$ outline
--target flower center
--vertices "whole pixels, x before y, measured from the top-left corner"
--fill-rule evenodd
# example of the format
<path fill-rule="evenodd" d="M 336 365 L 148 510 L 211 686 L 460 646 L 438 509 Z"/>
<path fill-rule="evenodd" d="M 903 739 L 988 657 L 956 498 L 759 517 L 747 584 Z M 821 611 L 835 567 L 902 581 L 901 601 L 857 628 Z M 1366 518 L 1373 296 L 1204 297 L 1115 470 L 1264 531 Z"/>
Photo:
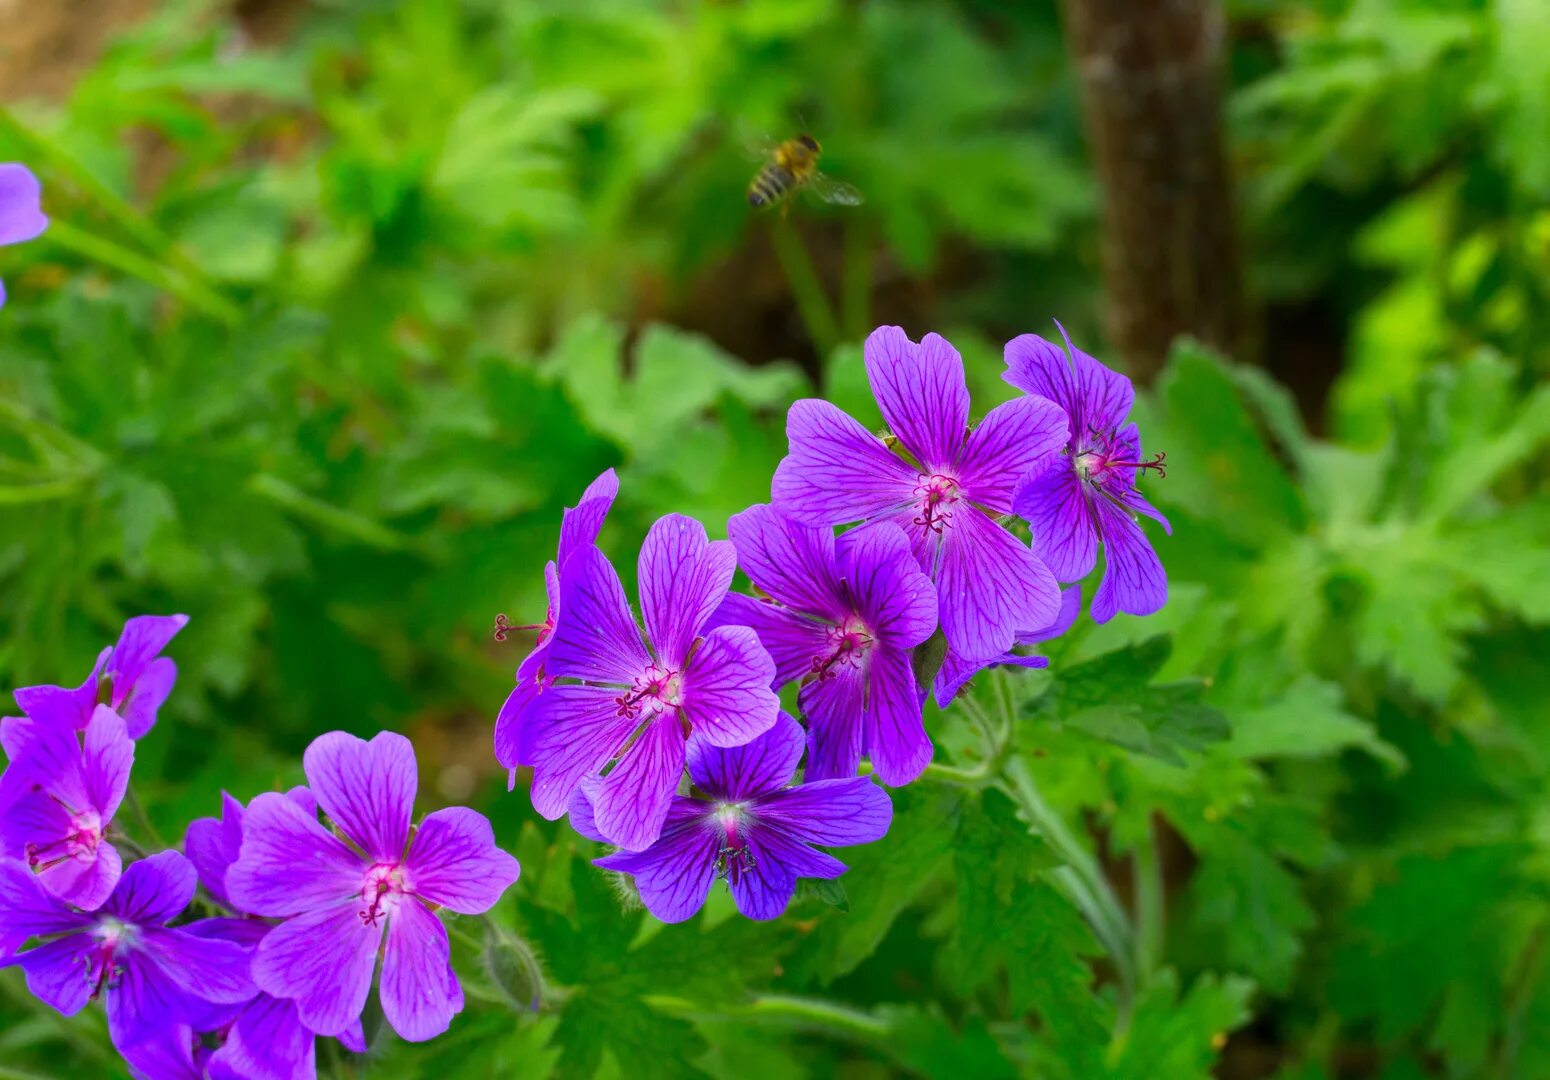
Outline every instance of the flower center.
<path fill-rule="evenodd" d="M 1115 458 L 1115 437 L 1113 433 L 1089 429 L 1090 442 L 1074 453 L 1072 457 L 1073 466 L 1081 480 L 1095 483 L 1102 482 L 1111 470 L 1125 468 L 1133 469 L 1142 473 L 1149 469 L 1156 470 L 1160 479 L 1166 477 L 1166 454 L 1161 451 L 1146 461 L 1122 460 Z"/>
<path fill-rule="evenodd" d="M 875 641 L 875 637 L 858 615 L 852 614 L 841 623 L 827 630 L 826 651 L 812 657 L 811 667 L 819 682 L 836 676 L 835 668 L 841 665 L 858 667 Z"/>
<path fill-rule="evenodd" d="M 361 897 L 366 906 L 358 914 L 365 926 L 376 926 L 381 919 L 391 914 L 407 891 L 403 867 L 396 863 L 385 863 L 372 866 L 365 875 Z"/>
<path fill-rule="evenodd" d="M 639 716 L 644 706 L 654 705 L 657 711 L 682 708 L 683 677 L 681 672 L 672 671 L 653 664 L 635 679 L 629 692 L 615 699 L 619 716 L 634 718 Z"/>
<path fill-rule="evenodd" d="M 716 822 L 724 833 L 714 867 L 717 875 L 725 878 L 731 884 L 736 884 L 744 873 L 752 871 L 755 866 L 755 858 L 749 845 L 747 835 L 739 830 L 744 811 L 743 805 L 735 803 L 719 803 L 715 813 Z"/>
<path fill-rule="evenodd" d="M 914 524 L 939 535 L 951 524 L 952 508 L 961 498 L 958 482 L 953 478 L 943 474 L 920 474 L 920 483 L 914 488 L 916 515 L 913 520 Z"/>
<path fill-rule="evenodd" d="M 116 955 L 120 948 L 129 946 L 133 928 L 129 925 L 110 917 L 104 917 L 93 932 L 99 944 L 84 957 L 86 979 L 91 988 L 90 996 L 93 1000 L 101 996 L 104 990 L 113 990 L 124 973 L 123 965 L 117 962 Z"/>
<path fill-rule="evenodd" d="M 24 850 L 29 865 L 37 870 L 47 870 L 71 860 L 87 862 L 94 858 L 103 835 L 103 823 L 99 814 L 94 809 L 72 813 L 70 824 L 65 834 L 60 838 L 46 844 L 26 843 Z"/>

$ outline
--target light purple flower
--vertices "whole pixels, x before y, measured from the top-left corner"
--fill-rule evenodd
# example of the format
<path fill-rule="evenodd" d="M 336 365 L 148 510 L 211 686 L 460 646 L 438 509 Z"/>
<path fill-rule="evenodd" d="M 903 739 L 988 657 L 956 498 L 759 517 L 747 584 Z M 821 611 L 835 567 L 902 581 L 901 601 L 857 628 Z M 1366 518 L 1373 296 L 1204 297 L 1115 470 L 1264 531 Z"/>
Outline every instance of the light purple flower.
<path fill-rule="evenodd" d="M 725 597 L 736 568 L 736 554 L 730 541 L 709 542 L 701 523 L 680 515 L 667 515 L 653 525 L 640 551 L 638 573 L 644 620 L 653 650 L 648 651 L 614 568 L 595 546 L 575 550 L 561 570 L 561 606 L 546 665 L 549 675 L 561 681 L 540 695 L 527 717 L 524 760 L 533 762 L 532 802 L 537 811 L 551 820 L 564 815 L 576 790 L 585 783 L 601 832 L 613 843 L 633 851 L 649 847 L 660 833 L 685 764 L 685 742 L 738 746 L 769 730 L 778 712 L 778 697 L 769 687 L 775 675 L 774 663 L 752 629 L 727 626 L 700 633 Z"/>
<path fill-rule="evenodd" d="M 937 618 L 936 592 L 911 553 L 908 537 L 890 521 L 853 529 L 835 540 L 832 530 L 802 526 L 768 505 L 757 505 L 730 518 L 729 532 L 744 571 L 768 600 L 730 594 L 713 620 L 719 625 L 743 625 L 754 629 L 776 664 L 775 686 L 805 679 L 797 698 L 808 728 L 808 780 L 855 776 L 862 755 L 869 757 L 879 778 L 893 786 L 914 781 L 932 757 L 932 745 L 926 733 L 909 652 L 933 634 Z"/>
<path fill-rule="evenodd" d="M 198 937 L 186 928 L 166 928 L 189 904 L 198 883 L 193 866 L 180 854 L 169 850 L 130 865 L 102 909 L 93 913 L 78 912 L 48 893 L 21 862 L 0 862 L 0 927 L 44 940 L 3 962 L 21 968 L 33 995 L 65 1015 L 73 1015 L 94 998 L 103 997 L 114 1045 L 131 1047 L 165 1028 L 218 1012 L 253 997 L 248 951 L 237 944 Z"/>
<path fill-rule="evenodd" d="M 35 239 L 48 227 L 48 219 L 41 210 L 41 188 L 35 176 L 26 166 L 15 163 L 2 163 L 0 167 L 0 246 L 11 245 Z M 0 307 L 4 306 L 6 299 L 4 284 L 0 280 Z"/>
<path fill-rule="evenodd" d="M 1047 657 L 1009 652 L 988 661 L 966 661 L 949 649 L 934 682 L 934 690 L 939 708 L 946 708 L 966 683 L 982 670 L 1000 666 L 1017 666 L 1034 669 L 1048 667 Z M 1062 590 L 1060 611 L 1055 621 L 1049 626 L 1036 631 L 1018 633 L 1016 641 L 1017 646 L 1029 646 L 1056 639 L 1065 634 L 1076 621 L 1081 609 L 1081 586 L 1072 586 Z"/>
<path fill-rule="evenodd" d="M 972 432 L 968 426 L 970 404 L 961 356 L 945 339 L 931 333 L 916 345 L 897 327 L 880 327 L 865 342 L 865 361 L 872 389 L 898 445 L 905 457 L 833 405 L 815 398 L 794 403 L 788 417 L 789 454 L 777 468 L 771 488 L 775 507 L 807 525 L 822 527 L 882 519 L 895 521 L 908 533 L 918 562 L 938 586 L 940 624 L 950 644 L 967 658 L 989 658 L 1008 651 L 1018 630 L 1050 623 L 1058 610 L 1058 585 L 1040 559 L 995 519 L 1011 512 L 1013 490 L 1024 477 L 1056 456 L 1067 437 L 1066 417 L 1057 405 L 1031 396 L 995 407 Z"/>
<path fill-rule="evenodd" d="M 315 739 L 303 757 L 310 790 L 338 832 L 337 836 L 288 796 L 272 792 L 255 797 L 243 817 L 240 856 L 225 874 L 225 892 L 241 911 L 286 920 L 269 932 L 258 946 L 253 965 L 254 981 L 263 993 L 295 1002 L 302 1024 L 321 1035 L 339 1035 L 353 1028 L 367 1002 L 379 953 L 383 957 L 380 994 L 385 1019 L 407 1041 L 424 1041 L 444 1032 L 463 1005 L 462 990 L 450 966 L 449 936 L 432 907 L 473 915 L 488 911 L 519 875 L 517 861 L 496 846 L 488 820 L 470 809 L 453 807 L 429 814 L 415 831 L 410 825 L 417 784 L 417 764 L 412 746 L 404 736 L 383 732 L 368 743 L 341 731 Z"/>
<path fill-rule="evenodd" d="M 234 911 L 243 911 L 226 893 L 225 878 L 230 866 L 237 861 L 241 848 L 245 810 L 242 803 L 223 791 L 221 818 L 196 818 L 188 827 L 185 834 L 184 851 L 197 870 L 201 884 L 217 902 Z M 307 787 L 296 787 L 285 795 L 311 816 L 316 817 L 318 810 L 316 799 Z"/>
<path fill-rule="evenodd" d="M 13 761 L 0 779 L 0 855 L 24 861 L 50 892 L 65 902 L 90 912 L 104 903 L 119 882 L 123 863 L 115 846 L 107 839 L 109 827 L 127 789 L 136 748 L 121 718 L 107 705 L 98 705 L 82 739 L 69 724 L 54 721 L 45 707 L 38 721 L 11 726 L 5 746 Z"/>
<path fill-rule="evenodd" d="M 1026 479 L 1015 494 L 1014 509 L 1032 524 L 1035 548 L 1061 582 L 1078 581 L 1094 568 L 1100 541 L 1105 547 L 1106 568 L 1090 608 L 1094 619 L 1102 624 L 1121 611 L 1140 616 L 1158 611 L 1166 602 L 1167 584 L 1164 569 L 1136 519 L 1136 513 L 1150 516 L 1171 533 L 1168 521 L 1134 488 L 1139 473 L 1151 468 L 1164 475 L 1164 454 L 1143 461 L 1138 426 L 1125 422 L 1135 397 L 1130 381 L 1072 345 L 1062 326 L 1065 350 L 1034 334 L 1021 335 L 1007 344 L 1005 381 L 1040 400 L 1053 401 L 1065 409 L 1072 423 L 1063 453 Z"/>
<path fill-rule="evenodd" d="M 666 828 L 656 843 L 641 852 L 621 852 L 595 860 L 597 866 L 633 875 L 646 909 L 664 922 L 681 922 L 701 909 L 716 878 L 725 877 L 739 912 L 751 919 L 774 919 L 784 912 L 793 895 L 798 878 L 835 879 L 845 872 L 845 864 L 811 845 L 848 846 L 872 842 L 887 834 L 893 810 L 887 794 L 865 776 L 813 781 L 788 789 L 804 749 L 803 728 L 783 713 L 774 727 L 745 746 L 727 749 L 691 743 L 688 764 L 691 776 L 706 798 L 674 796 Z M 582 834 L 598 840 L 585 797 L 578 797 L 571 819 Z"/>
<path fill-rule="evenodd" d="M 107 704 L 123 718 L 130 738 L 138 740 L 146 735 L 155 724 L 158 711 L 171 692 L 178 672 L 174 661 L 159 654 L 189 620 L 185 614 L 166 616 L 135 616 L 126 621 L 116 644 L 102 651 L 86 681 L 75 689 L 46 685 L 18 689 L 13 693 L 18 705 L 32 720 L 45 716 L 52 722 L 66 722 L 76 730 L 85 730 L 98 703 Z M 14 718 L 4 721 L 5 729 L 24 722 Z"/>

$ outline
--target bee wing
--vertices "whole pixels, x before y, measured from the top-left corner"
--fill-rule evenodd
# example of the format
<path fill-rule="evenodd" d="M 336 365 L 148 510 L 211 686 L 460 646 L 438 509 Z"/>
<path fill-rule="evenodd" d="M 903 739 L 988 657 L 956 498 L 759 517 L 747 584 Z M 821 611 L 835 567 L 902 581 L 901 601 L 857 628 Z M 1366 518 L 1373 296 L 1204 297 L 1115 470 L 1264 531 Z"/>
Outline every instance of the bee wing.
<path fill-rule="evenodd" d="M 864 201 L 864 197 L 854 186 L 844 182 L 836 180 L 820 172 L 813 176 L 806 186 L 811 193 L 820 199 L 831 204 L 850 206 L 860 205 Z"/>
<path fill-rule="evenodd" d="M 740 134 L 742 153 L 751 162 L 767 163 L 772 160 L 781 142 L 766 133 L 745 131 Z"/>

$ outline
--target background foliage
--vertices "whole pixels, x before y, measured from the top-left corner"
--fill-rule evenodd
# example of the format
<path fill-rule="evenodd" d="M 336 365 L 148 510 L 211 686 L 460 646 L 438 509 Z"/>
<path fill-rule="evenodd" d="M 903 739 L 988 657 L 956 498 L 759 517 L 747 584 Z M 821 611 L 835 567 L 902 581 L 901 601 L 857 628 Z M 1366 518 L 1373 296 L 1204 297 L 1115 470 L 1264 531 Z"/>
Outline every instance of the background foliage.
<path fill-rule="evenodd" d="M 962 783 L 923 782 L 899 794 L 890 838 L 849 854 L 843 895 L 814 892 L 775 925 L 738 921 L 722 895 L 699 921 L 668 929 L 626 907 L 569 831 L 538 821 L 493 765 L 488 732 L 517 655 L 489 639 L 493 614 L 536 615 L 560 509 L 604 466 L 620 467 L 624 493 L 603 540 L 622 550 L 667 509 L 699 515 L 718 534 L 728 514 L 766 495 L 788 401 L 819 388 L 862 417 L 868 407 L 856 342 L 877 321 L 945 332 L 963 347 L 982 409 L 999 395 L 999 341 L 1058 316 L 1094 342 L 1094 196 L 1053 6 L 819 0 L 614 4 L 338 0 L 315 8 L 168 0 L 113 41 L 63 100 L 18 104 L 0 117 L 0 160 L 28 160 L 43 176 L 55 225 L 44 241 L 5 252 L 12 302 L 0 318 L 0 685 L 76 680 L 127 614 L 186 610 L 179 688 L 138 757 L 135 785 L 166 842 L 218 802 L 299 780 L 299 752 L 318 731 L 404 729 L 420 748 L 425 803 L 467 800 L 489 813 L 525 871 L 499 921 L 536 951 L 548 986 L 535 1013 L 510 970 L 481 973 L 477 928 L 457 932 L 471 1010 L 436 1044 L 383 1046 L 369 1076 L 921 1076 L 1411 1078 L 1550 1076 L 1550 497 L 1550 350 L 1550 19 L 1539 0 L 1240 0 L 1232 5 L 1232 121 L 1255 287 L 1265 308 L 1264 368 L 1233 365 L 1184 344 L 1141 409 L 1148 445 L 1169 452 L 1170 476 L 1148 490 L 1176 524 L 1162 551 L 1175 585 L 1163 615 L 1079 629 L 1054 647 L 1052 673 L 981 680 L 967 706 L 927 721 Z M 751 217 L 742 202 L 745 134 L 801 127 L 824 139 L 826 167 L 869 196 L 856 213 Z M 0 1074 L 118 1074 L 99 1021 L 58 1022 L 0 972 Z M 1068 902 L 1072 854 L 1061 832 L 1133 917 L 1133 941 L 1089 925 Z M 988 783 L 987 747 L 1013 781 Z"/>

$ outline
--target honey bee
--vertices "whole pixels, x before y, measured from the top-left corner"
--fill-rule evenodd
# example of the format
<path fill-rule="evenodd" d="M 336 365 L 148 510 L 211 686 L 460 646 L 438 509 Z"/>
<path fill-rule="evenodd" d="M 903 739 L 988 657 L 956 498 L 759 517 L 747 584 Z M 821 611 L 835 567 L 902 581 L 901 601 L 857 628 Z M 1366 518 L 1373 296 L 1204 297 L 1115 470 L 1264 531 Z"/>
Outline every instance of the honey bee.
<path fill-rule="evenodd" d="M 761 139 L 752 149 L 752 156 L 765 163 L 749 185 L 747 198 L 750 205 L 757 208 L 781 204 L 784 213 L 788 198 L 798 190 L 808 191 L 823 201 L 839 205 L 858 205 L 863 201 L 860 193 L 851 185 L 834 180 L 818 170 L 817 166 L 822 150 L 818 141 L 809 134 L 805 133 L 778 143 L 771 139 Z"/>

